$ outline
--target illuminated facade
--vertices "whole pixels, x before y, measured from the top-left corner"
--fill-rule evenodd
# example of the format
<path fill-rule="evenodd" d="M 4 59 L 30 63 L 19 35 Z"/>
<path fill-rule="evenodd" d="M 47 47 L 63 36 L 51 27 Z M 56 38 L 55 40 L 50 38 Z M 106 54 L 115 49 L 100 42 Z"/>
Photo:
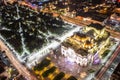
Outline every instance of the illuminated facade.
<path fill-rule="evenodd" d="M 89 64 L 93 63 L 93 58 L 95 57 L 91 54 L 89 54 L 85 56 L 83 56 L 75 52 L 73 49 L 64 47 L 65 46 L 61 46 L 61 51 L 62 55 L 64 55 L 67 59 L 68 57 L 69 61 L 74 62 L 80 65 L 81 66 L 87 66 Z"/>
<path fill-rule="evenodd" d="M 107 38 L 108 36 L 108 34 L 105 30 L 104 26 L 101 25 L 97 23 L 90 23 L 92 24 L 88 25 L 89 26 L 84 28 L 84 32 L 86 33 L 91 30 L 95 31 L 94 32 L 93 35 L 95 40 L 97 40 L 101 38 Z"/>
<path fill-rule="evenodd" d="M 98 64 L 100 62 L 99 53 L 97 52 L 96 54 L 88 52 L 88 50 L 94 48 L 93 45 L 94 47 L 94 40 L 84 34 L 78 33 L 76 33 L 76 34 L 69 38 L 64 42 L 63 43 L 61 47 L 61 54 L 69 60 L 69 61 L 74 62 L 80 65 L 81 66 L 85 66 L 93 64 Z"/>

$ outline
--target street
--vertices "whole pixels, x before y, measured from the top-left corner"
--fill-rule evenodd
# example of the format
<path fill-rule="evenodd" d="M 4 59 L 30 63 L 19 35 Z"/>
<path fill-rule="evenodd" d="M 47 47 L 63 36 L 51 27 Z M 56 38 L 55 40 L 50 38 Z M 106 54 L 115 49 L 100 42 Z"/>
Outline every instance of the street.
<path fill-rule="evenodd" d="M 98 80 L 100 80 L 108 68 L 117 56 L 119 54 L 120 50 L 120 44 L 118 47 L 110 58 L 109 60 L 105 65 L 100 71 L 97 75 L 96 78 Z"/>
<path fill-rule="evenodd" d="M 22 75 L 28 80 L 37 80 L 37 78 L 31 73 L 30 72 L 26 67 L 21 64 L 13 54 L 9 49 L 2 41 L 1 39 L 0 41 L 0 49 L 1 51 L 5 51 L 5 55 L 8 57 L 11 62 L 21 75 Z"/>

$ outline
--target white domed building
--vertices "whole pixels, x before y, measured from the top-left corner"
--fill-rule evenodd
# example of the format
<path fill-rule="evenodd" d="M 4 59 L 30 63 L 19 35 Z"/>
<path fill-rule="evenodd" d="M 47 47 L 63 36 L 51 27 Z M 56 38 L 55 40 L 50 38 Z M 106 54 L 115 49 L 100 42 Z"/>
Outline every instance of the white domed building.
<path fill-rule="evenodd" d="M 61 48 L 61 54 L 69 60 L 69 61 L 74 62 L 80 65 L 81 66 L 86 66 L 90 64 L 94 64 L 95 61 L 93 60 L 97 60 L 95 64 L 98 64 L 100 62 L 99 55 L 97 52 L 96 54 L 90 53 L 87 51 L 92 48 L 93 48 L 94 44 L 94 40 L 93 40 L 89 37 L 84 34 L 78 33 L 76 33 L 76 34 L 68 38 L 62 43 Z"/>

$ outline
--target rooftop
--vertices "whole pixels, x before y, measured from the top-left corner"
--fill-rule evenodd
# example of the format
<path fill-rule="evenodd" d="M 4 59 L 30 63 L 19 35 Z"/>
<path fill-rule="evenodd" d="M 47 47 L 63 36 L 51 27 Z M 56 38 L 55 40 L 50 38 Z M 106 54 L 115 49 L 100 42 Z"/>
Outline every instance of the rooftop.
<path fill-rule="evenodd" d="M 75 52 L 82 55 L 83 56 L 88 54 L 87 49 L 89 46 L 92 46 L 92 43 L 88 40 L 90 40 L 90 36 L 89 38 L 86 34 L 80 33 L 76 33 L 72 36 L 67 38 L 62 44 L 64 46 L 68 48 L 73 48 L 71 49 L 75 50 Z"/>
<path fill-rule="evenodd" d="M 90 23 L 92 24 L 88 25 L 88 27 L 92 27 L 98 30 L 102 30 L 105 26 L 100 25 L 102 24 L 96 23 Z"/>

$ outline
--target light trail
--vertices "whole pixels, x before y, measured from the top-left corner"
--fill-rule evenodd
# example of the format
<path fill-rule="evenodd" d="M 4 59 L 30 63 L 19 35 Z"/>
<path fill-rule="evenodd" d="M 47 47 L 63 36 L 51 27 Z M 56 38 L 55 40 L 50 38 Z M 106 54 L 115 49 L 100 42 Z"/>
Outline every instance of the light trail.
<path fill-rule="evenodd" d="M 97 73 L 96 80 L 100 80 L 101 79 L 103 75 L 111 64 L 115 58 L 116 58 L 120 51 L 120 45 L 119 45 L 113 54 L 110 58 L 109 61 L 105 64 L 105 68 L 104 66 L 98 74 Z"/>
<path fill-rule="evenodd" d="M 0 42 L 0 50 L 5 51 L 5 53 L 4 53 L 9 59 L 13 65 L 18 71 L 20 74 L 27 78 L 27 80 L 37 80 L 37 78 L 24 66 L 17 60 L 19 59 L 16 59 L 16 58 L 9 49 L 2 41 L 1 39 Z"/>

